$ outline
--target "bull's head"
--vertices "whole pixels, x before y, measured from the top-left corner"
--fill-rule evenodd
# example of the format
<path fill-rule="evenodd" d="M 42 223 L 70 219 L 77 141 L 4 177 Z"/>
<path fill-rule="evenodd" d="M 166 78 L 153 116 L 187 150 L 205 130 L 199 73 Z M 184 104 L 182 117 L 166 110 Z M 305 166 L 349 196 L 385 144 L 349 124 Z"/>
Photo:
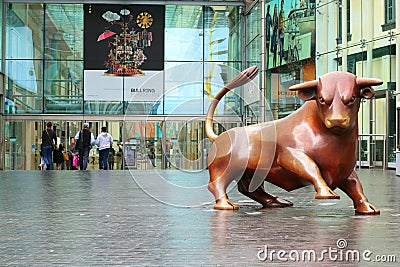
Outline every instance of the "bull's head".
<path fill-rule="evenodd" d="M 288 90 L 297 91 L 299 98 L 306 101 L 315 99 L 318 107 L 318 113 L 321 119 L 327 128 L 339 127 L 345 129 L 354 124 L 357 118 L 361 98 L 371 99 L 374 95 L 374 90 L 370 87 L 383 84 L 382 80 L 370 78 L 359 78 L 352 74 L 347 72 L 332 72 L 322 76 L 317 80 L 310 81 L 291 86 Z"/>

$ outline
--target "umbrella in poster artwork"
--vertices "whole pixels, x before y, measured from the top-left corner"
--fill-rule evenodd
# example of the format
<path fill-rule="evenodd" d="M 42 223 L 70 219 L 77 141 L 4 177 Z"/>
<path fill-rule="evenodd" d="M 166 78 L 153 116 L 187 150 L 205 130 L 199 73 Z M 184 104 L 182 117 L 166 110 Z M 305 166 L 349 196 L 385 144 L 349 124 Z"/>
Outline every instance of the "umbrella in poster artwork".
<path fill-rule="evenodd" d="M 98 43 L 100 41 L 106 39 L 116 34 L 116 33 L 109 30 L 104 31 L 102 34 L 100 34 L 97 40 Z"/>

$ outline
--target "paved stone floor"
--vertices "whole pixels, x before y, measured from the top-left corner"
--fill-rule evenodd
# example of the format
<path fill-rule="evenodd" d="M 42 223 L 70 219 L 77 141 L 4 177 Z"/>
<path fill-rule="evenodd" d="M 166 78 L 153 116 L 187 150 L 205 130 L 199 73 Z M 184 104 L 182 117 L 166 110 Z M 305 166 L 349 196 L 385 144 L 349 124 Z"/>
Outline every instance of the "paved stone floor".
<path fill-rule="evenodd" d="M 208 177 L 207 172 L 159 171 L 26 171 L 0 172 L 0 266 L 400 266 L 400 178 L 391 170 L 387 171 L 362 169 L 358 173 L 370 202 L 381 208 L 381 216 L 355 216 L 350 199 L 338 189 L 341 200 L 315 200 L 313 187 L 306 187 L 289 193 L 266 183 L 267 190 L 296 203 L 292 208 L 260 210 L 261 206 L 238 193 L 234 185 L 229 194 L 231 199 L 242 207 L 237 211 L 216 211 L 212 209 L 213 198 L 206 188 Z"/>

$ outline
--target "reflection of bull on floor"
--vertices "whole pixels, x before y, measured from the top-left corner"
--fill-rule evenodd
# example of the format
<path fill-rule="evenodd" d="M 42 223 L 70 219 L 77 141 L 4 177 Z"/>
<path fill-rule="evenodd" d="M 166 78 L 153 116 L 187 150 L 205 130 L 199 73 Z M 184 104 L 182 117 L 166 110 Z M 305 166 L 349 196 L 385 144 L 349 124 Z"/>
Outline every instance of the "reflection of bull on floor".
<path fill-rule="evenodd" d="M 307 101 L 300 109 L 287 117 L 279 120 L 243 127 L 232 128 L 218 136 L 214 133 L 212 125 L 214 111 L 219 101 L 230 89 L 244 84 L 257 75 L 258 67 L 252 67 L 245 70 L 219 92 L 211 104 L 207 114 L 206 125 L 206 134 L 214 142 L 209 153 L 209 169 L 210 179 L 208 188 L 216 199 L 215 209 L 238 209 L 238 206 L 230 201 L 226 193 L 227 186 L 234 180 L 238 180 L 238 188 L 240 192 L 267 207 L 284 207 L 294 205 L 290 202 L 273 196 L 264 191 L 264 180 L 269 182 L 289 191 L 313 184 L 316 194 L 315 199 L 336 199 L 340 197 L 333 190 L 340 187 L 352 200 L 357 214 L 379 214 L 380 210 L 369 203 L 364 193 L 360 182 L 355 171 L 357 141 L 358 131 L 358 112 L 362 98 L 371 99 L 375 93 L 370 86 L 383 84 L 379 79 L 359 78 L 352 74 L 344 72 L 335 72 L 329 73 L 316 80 L 292 86 L 288 89 L 296 91 L 301 99 Z"/>

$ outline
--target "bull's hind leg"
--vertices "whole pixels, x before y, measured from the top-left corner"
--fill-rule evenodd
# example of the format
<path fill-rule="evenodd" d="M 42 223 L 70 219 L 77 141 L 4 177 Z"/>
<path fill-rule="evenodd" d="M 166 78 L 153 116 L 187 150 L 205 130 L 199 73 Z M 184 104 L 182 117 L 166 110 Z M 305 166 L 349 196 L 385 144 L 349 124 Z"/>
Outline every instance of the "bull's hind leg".
<path fill-rule="evenodd" d="M 355 211 L 356 214 L 365 215 L 371 215 L 380 214 L 380 210 L 376 207 L 369 203 L 367 198 L 364 194 L 362 186 L 357 175 L 354 170 L 349 177 L 345 180 L 343 184 L 338 187 L 343 190 L 353 201 L 354 206 L 356 210 Z"/>
<path fill-rule="evenodd" d="M 210 180 L 208 184 L 208 190 L 214 195 L 216 202 L 213 209 L 222 210 L 238 210 L 239 206 L 230 201 L 226 192 L 227 186 L 234 180 L 233 176 L 228 173 L 225 168 L 221 168 L 221 162 L 214 162 L 210 164 L 209 168 Z"/>
<path fill-rule="evenodd" d="M 273 207 L 284 207 L 293 206 L 293 203 L 289 201 L 282 199 L 272 195 L 265 192 L 263 184 L 258 187 L 257 189 L 252 192 L 249 191 L 250 181 L 251 183 L 251 177 L 248 177 L 248 175 L 245 175 L 238 183 L 238 188 L 239 192 L 263 205 L 264 208 Z"/>

